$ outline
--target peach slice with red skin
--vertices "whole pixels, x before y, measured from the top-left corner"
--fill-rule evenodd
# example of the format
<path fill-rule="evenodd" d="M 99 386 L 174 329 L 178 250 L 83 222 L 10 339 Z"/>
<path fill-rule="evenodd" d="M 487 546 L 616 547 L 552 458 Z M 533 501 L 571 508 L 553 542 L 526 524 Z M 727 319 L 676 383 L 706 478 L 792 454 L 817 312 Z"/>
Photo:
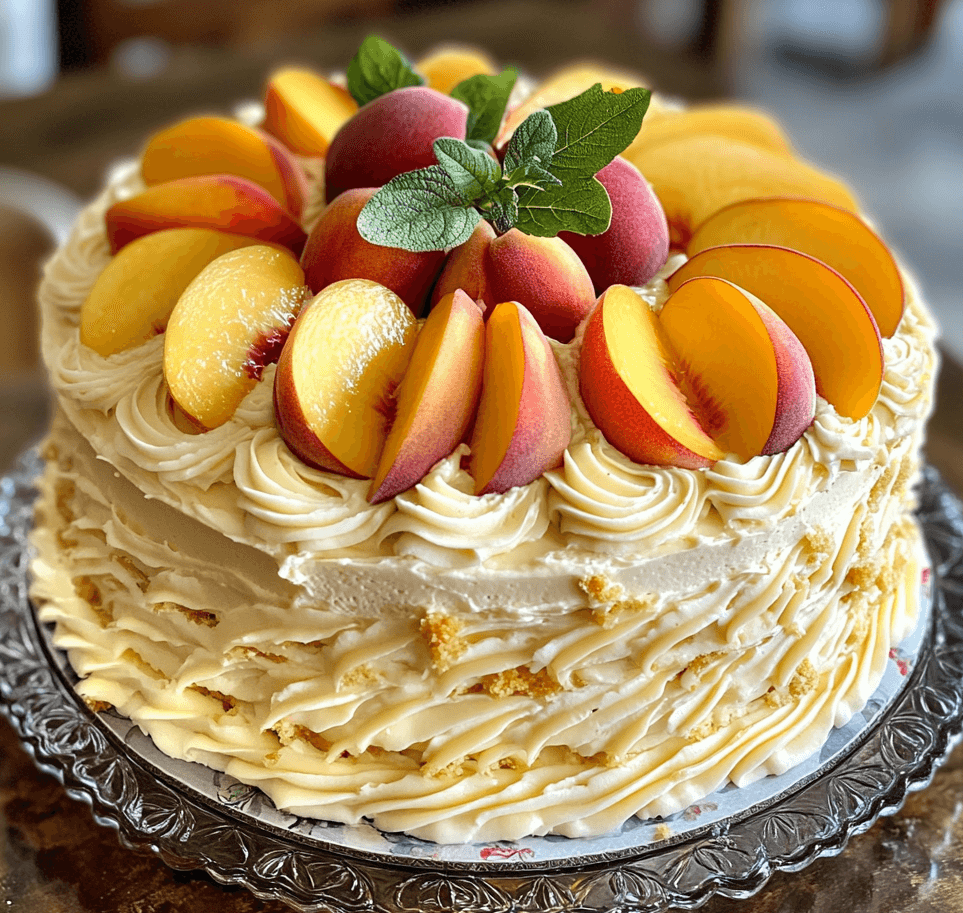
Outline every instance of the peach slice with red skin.
<path fill-rule="evenodd" d="M 853 286 L 826 264 L 806 254 L 786 248 L 768 245 L 742 244 L 707 248 L 688 261 L 668 278 L 669 289 L 675 291 L 687 280 L 697 276 L 712 276 L 728 280 L 761 299 L 788 325 L 807 351 L 814 371 L 817 392 L 830 402 L 840 415 L 856 419 L 866 415 L 875 403 L 882 381 L 884 365 L 881 339 L 873 315 Z"/>
<path fill-rule="evenodd" d="M 307 179 L 300 165 L 289 151 L 274 138 L 234 120 L 222 117 L 206 116 L 186 119 L 155 133 L 148 142 L 141 156 L 141 171 L 145 184 L 152 186 L 187 177 L 228 174 L 248 179 L 262 187 L 295 216 L 300 216 L 307 193 Z"/>
<path fill-rule="evenodd" d="M 409 86 L 386 93 L 363 106 L 344 124 L 331 141 L 325 161 L 325 190 L 328 203 L 345 190 L 361 187 L 380 187 L 397 175 L 437 164 L 433 148 L 434 141 L 441 137 L 466 138 L 468 107 L 463 103 L 426 86 Z"/>
<path fill-rule="evenodd" d="M 98 277 L 80 309 L 80 342 L 106 357 L 142 344 L 165 330 L 171 313 L 182 294 L 200 271 L 216 258 L 229 251 L 259 243 L 254 238 L 208 229 L 175 228 L 155 232 L 140 238 L 125 246 L 107 265 Z"/>
<path fill-rule="evenodd" d="M 357 230 L 357 216 L 378 188 L 356 188 L 344 192 L 328 205 L 313 228 L 304 249 L 301 260 L 308 285 L 315 294 L 334 282 L 354 278 L 369 279 L 389 288 L 405 301 L 416 316 L 420 314 L 446 257 L 444 251 L 415 252 L 372 244 L 363 238 Z"/>
<path fill-rule="evenodd" d="M 274 401 L 276 422 L 280 435 L 292 452 L 309 465 L 354 478 L 371 478 L 375 473 L 395 411 L 395 392 L 407 369 L 418 328 L 411 311 L 394 292 L 370 280 L 352 279 L 331 284 L 305 305 L 282 351 L 275 374 Z"/>
<path fill-rule="evenodd" d="M 307 69 L 286 67 L 271 74 L 264 93 L 265 117 L 262 127 L 268 133 L 275 137 L 296 154 L 308 157 L 324 157 L 331 141 L 342 125 L 358 111 L 358 105 L 346 89 Z"/>
<path fill-rule="evenodd" d="M 179 179 L 150 187 L 138 194 L 113 204 L 105 213 L 106 229 L 111 252 L 115 254 L 131 241 L 155 231 L 178 227 L 211 228 L 230 233 L 246 235 L 263 242 L 282 245 L 299 256 L 307 236 L 296 220 L 271 194 L 250 180 L 232 175 L 206 175 Z"/>
<path fill-rule="evenodd" d="M 695 229 L 718 210 L 738 201 L 765 196 L 798 196 L 820 200 L 850 211 L 857 211 L 857 203 L 847 188 L 838 180 L 799 159 L 776 153 L 746 143 L 708 134 L 682 137 L 639 149 L 625 155 L 650 182 L 666 213 L 672 246 L 684 248 Z"/>
<path fill-rule="evenodd" d="M 463 439 L 474 418 L 481 389 L 485 328 L 480 308 L 461 290 L 443 298 L 431 311 L 417 337 L 408 367 L 397 391 L 395 416 L 369 490 L 368 500 L 375 504 L 387 500 L 417 484 L 438 461 L 449 455 Z"/>
<path fill-rule="evenodd" d="M 290 251 L 256 244 L 226 253 L 205 267 L 184 291 L 170 317 L 165 336 L 163 368 L 170 395 L 185 415 L 197 426 L 208 431 L 229 421 L 245 396 L 256 386 L 266 365 L 275 362 L 306 295 L 302 270 Z"/>
<path fill-rule="evenodd" d="M 905 306 L 905 293 L 898 267 L 888 247 L 858 215 L 817 200 L 783 197 L 769 197 L 742 201 L 723 208 L 702 223 L 689 241 L 687 253 L 690 258 L 707 248 L 737 243 L 760 243 L 787 247 L 815 257 L 837 271 L 853 285 L 872 312 L 882 337 L 892 337 L 899 323 Z"/>
<path fill-rule="evenodd" d="M 470 444 L 469 472 L 475 480 L 475 494 L 502 493 L 513 487 L 529 484 L 549 470 L 559 466 L 571 437 L 570 401 L 564 380 L 550 344 L 532 315 L 518 302 L 504 302 L 494 308 L 487 323 L 482 389 Z"/>
<path fill-rule="evenodd" d="M 481 221 L 468 241 L 449 254 L 432 294 L 433 303 L 461 287 L 472 299 L 483 301 L 488 309 L 498 302 L 517 301 L 530 312 L 546 335 L 563 342 L 571 341 L 577 327 L 594 305 L 596 298 L 591 277 L 575 251 L 560 238 L 544 238 L 527 235 L 514 228 L 499 237 L 487 222 Z"/>

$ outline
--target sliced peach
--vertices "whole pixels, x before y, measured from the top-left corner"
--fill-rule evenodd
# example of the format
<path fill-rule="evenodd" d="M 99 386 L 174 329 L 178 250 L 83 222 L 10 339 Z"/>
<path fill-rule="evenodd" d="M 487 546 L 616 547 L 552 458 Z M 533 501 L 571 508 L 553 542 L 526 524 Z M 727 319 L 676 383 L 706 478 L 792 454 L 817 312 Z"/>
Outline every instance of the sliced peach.
<path fill-rule="evenodd" d="M 442 300 L 430 313 L 416 340 L 408 367 L 396 394 L 396 413 L 369 490 L 369 502 L 378 503 L 391 498 L 419 482 L 437 461 L 449 455 L 464 437 L 475 415 L 481 387 L 485 329 L 480 309 L 463 291 L 457 291 Z"/>
<path fill-rule="evenodd" d="M 857 203 L 847 188 L 838 180 L 800 160 L 743 143 L 716 136 L 696 135 L 663 142 L 625 155 L 651 183 L 666 213 L 673 245 L 684 248 L 692 234 L 708 217 L 729 204 L 750 198 L 781 195 L 798 196 L 821 200 L 851 211 L 857 210 Z"/>
<path fill-rule="evenodd" d="M 637 463 L 678 466 L 693 469 L 707 467 L 725 455 L 695 413 L 680 387 L 675 356 L 657 315 L 635 291 L 625 285 L 613 285 L 603 293 L 585 328 L 580 358 L 579 382 L 581 396 L 593 421 L 611 444 Z"/>
<path fill-rule="evenodd" d="M 758 298 L 724 280 L 701 276 L 683 283 L 668 299 L 659 314 L 659 322 L 678 359 L 680 384 L 690 403 L 695 403 L 703 425 L 723 451 L 737 454 L 744 461 L 757 455 L 781 452 L 796 442 L 813 421 L 816 397 L 813 370 L 805 349 L 785 323 Z"/>
<path fill-rule="evenodd" d="M 494 307 L 486 327 L 485 355 L 482 390 L 470 445 L 469 471 L 475 480 L 475 494 L 504 492 L 513 487 L 530 483 L 547 471 L 560 465 L 571 436 L 570 402 L 564 380 L 551 347 L 533 316 L 517 302 L 505 302 Z"/>
<path fill-rule="evenodd" d="M 452 89 L 462 81 L 476 75 L 492 75 L 497 73 L 497 64 L 488 54 L 476 48 L 466 46 L 448 45 L 437 49 L 419 60 L 414 68 L 424 76 L 429 87 L 445 94 L 450 94 Z"/>
<path fill-rule="evenodd" d="M 564 342 L 571 340 L 577 327 L 595 303 L 594 287 L 588 271 L 573 249 L 561 239 L 535 237 L 513 229 L 500 236 L 484 221 L 479 224 L 468 241 L 450 253 L 432 295 L 432 300 L 436 301 L 460 288 L 475 300 L 481 300 L 488 309 L 496 302 L 515 301 L 525 306 L 548 336 Z"/>
<path fill-rule="evenodd" d="M 112 205 L 105 214 L 107 234 L 111 252 L 116 253 L 127 244 L 139 237 L 162 229 L 180 227 L 209 228 L 252 237 L 264 242 L 283 245 L 299 256 L 306 239 L 306 234 L 293 216 L 260 186 L 246 179 L 230 175 L 208 175 L 180 179 L 149 187 L 140 193 Z"/>
<path fill-rule="evenodd" d="M 538 84 L 533 92 L 515 108 L 508 112 L 494 144 L 496 150 L 505 145 L 520 124 L 534 111 L 554 105 L 575 97 L 600 82 L 604 91 L 623 90 L 646 85 L 639 75 L 593 62 L 587 61 L 569 65 L 555 72 Z"/>
<path fill-rule="evenodd" d="M 354 188 L 339 195 L 326 208 L 312 230 L 304 249 L 301 260 L 309 287 L 315 294 L 334 282 L 352 278 L 370 279 L 389 288 L 402 298 L 416 316 L 421 315 L 430 292 L 444 261 L 444 251 L 415 252 L 372 244 L 361 237 L 357 227 L 358 214 L 378 188 Z"/>
<path fill-rule="evenodd" d="M 718 211 L 699 226 L 688 243 L 687 253 L 690 258 L 706 248 L 736 243 L 761 243 L 791 248 L 813 256 L 836 270 L 856 288 L 874 315 L 881 335 L 891 337 L 900 322 L 905 302 L 905 293 L 899 270 L 889 249 L 858 215 L 830 204 L 810 199 L 779 197 L 767 197 L 736 202 Z"/>
<path fill-rule="evenodd" d="M 155 232 L 137 239 L 126 246 L 110 261 L 98 277 L 80 309 L 80 341 L 105 357 L 137 346 L 164 331 L 173 308 L 189 284 L 204 267 L 226 252 L 259 243 L 254 238 L 208 229 L 174 228 Z"/>
<path fill-rule="evenodd" d="M 713 276 L 730 281 L 764 301 L 789 327 L 802 343 L 812 363 L 817 390 L 843 416 L 859 418 L 867 414 L 875 402 L 881 385 L 884 365 L 880 335 L 871 312 L 856 290 L 836 271 L 809 255 L 777 246 L 748 244 L 723 246 L 704 250 L 688 261 L 669 278 L 669 288 L 674 291 L 688 279 L 698 276 Z"/>
<path fill-rule="evenodd" d="M 144 182 L 150 187 L 182 178 L 204 175 L 230 174 L 245 178 L 261 186 L 296 217 L 300 216 L 307 191 L 307 179 L 301 167 L 288 150 L 273 138 L 234 120 L 221 117 L 208 116 L 187 118 L 152 135 L 142 154 L 141 169 Z"/>
<path fill-rule="evenodd" d="M 676 111 L 665 109 L 653 111 L 647 115 L 639 134 L 624 154 L 631 158 L 635 152 L 667 141 L 700 135 L 709 135 L 721 137 L 790 157 L 794 153 L 788 139 L 782 130 L 766 113 L 754 108 L 738 105 L 713 103 L 694 106 Z"/>
<path fill-rule="evenodd" d="M 332 139 L 344 122 L 354 115 L 359 107 L 348 91 L 308 69 L 287 67 L 272 74 L 265 89 L 265 117 L 262 128 L 281 141 L 287 148 L 300 155 L 311 157 L 324 157 Z"/>
<path fill-rule="evenodd" d="M 305 305 L 280 356 L 275 377 L 274 402 L 278 431 L 291 450 L 307 464 L 355 478 L 371 478 L 375 473 L 395 411 L 395 391 L 406 371 L 417 332 L 417 322 L 404 302 L 387 288 L 369 280 L 351 279 L 331 284 Z"/>
<path fill-rule="evenodd" d="M 229 421 L 245 396 L 254 388 L 266 365 L 275 362 L 299 310 L 305 294 L 303 272 L 291 252 L 274 247 L 255 245 L 225 253 L 202 270 L 182 294 L 170 317 L 165 336 L 163 372 L 173 401 L 196 426 L 209 430 Z"/>

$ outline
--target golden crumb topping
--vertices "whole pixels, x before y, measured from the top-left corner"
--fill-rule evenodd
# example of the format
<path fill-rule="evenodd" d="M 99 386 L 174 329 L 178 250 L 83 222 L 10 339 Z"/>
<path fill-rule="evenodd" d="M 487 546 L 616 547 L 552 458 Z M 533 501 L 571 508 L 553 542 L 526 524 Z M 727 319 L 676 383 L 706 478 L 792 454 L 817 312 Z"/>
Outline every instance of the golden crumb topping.
<path fill-rule="evenodd" d="M 172 601 L 165 601 L 152 604 L 152 610 L 159 612 L 177 612 L 181 614 L 193 623 L 212 628 L 216 627 L 219 622 L 217 615 L 211 611 L 192 609 Z"/>
<path fill-rule="evenodd" d="M 221 704 L 223 711 L 229 715 L 237 713 L 237 699 L 232 696 L 216 690 L 206 688 L 205 686 L 195 685 L 189 686 L 189 689 L 204 696 L 211 698 Z"/>
<path fill-rule="evenodd" d="M 563 689 L 545 667 L 534 673 L 528 666 L 522 666 L 483 677 L 482 682 L 483 690 L 494 697 L 526 696 L 538 699 L 550 698 Z"/>
<path fill-rule="evenodd" d="M 428 612 L 421 621 L 420 632 L 429 652 L 433 666 L 440 672 L 445 672 L 466 652 L 467 645 L 460 635 L 461 623 L 444 613 L 436 612 Z"/>

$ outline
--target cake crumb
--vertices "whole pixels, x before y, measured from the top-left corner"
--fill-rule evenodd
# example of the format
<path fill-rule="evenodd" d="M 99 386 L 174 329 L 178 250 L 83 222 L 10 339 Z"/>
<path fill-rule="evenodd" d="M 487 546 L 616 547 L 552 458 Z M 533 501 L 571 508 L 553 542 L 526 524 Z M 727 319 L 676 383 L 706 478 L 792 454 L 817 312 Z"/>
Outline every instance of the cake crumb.
<path fill-rule="evenodd" d="M 421 621 L 420 632 L 426 644 L 433 664 L 437 671 L 445 672 L 466 652 L 467 645 L 460 635 L 461 624 L 450 616 L 439 612 L 428 612 Z"/>
<path fill-rule="evenodd" d="M 177 612 L 184 615 L 190 622 L 212 628 L 216 627 L 220 623 L 216 613 L 205 610 L 192 609 L 172 601 L 165 601 L 152 604 L 152 610 L 159 612 Z"/>
<path fill-rule="evenodd" d="M 672 829 L 666 822 L 659 822 L 655 828 L 655 837 L 657 841 L 661 841 L 669 839 L 672 835 Z"/>
<path fill-rule="evenodd" d="M 102 627 L 108 627 L 114 620 L 111 607 L 104 602 L 103 595 L 100 588 L 90 576 L 83 575 L 72 579 L 75 591 L 80 598 L 86 602 L 100 622 Z"/>
<path fill-rule="evenodd" d="M 816 527 L 807 533 L 803 540 L 804 547 L 808 552 L 808 564 L 817 563 L 821 558 L 825 558 L 832 554 L 833 544 L 832 538 L 826 530 L 821 527 Z"/>
<path fill-rule="evenodd" d="M 352 687 L 373 684 L 379 681 L 380 677 L 377 671 L 369 663 L 363 663 L 354 667 L 342 676 L 338 683 L 339 687 Z"/>
<path fill-rule="evenodd" d="M 196 684 L 188 687 L 190 690 L 219 702 L 225 714 L 234 716 L 237 712 L 237 700 L 232 696 L 216 690 L 210 689 L 204 686 Z"/>
<path fill-rule="evenodd" d="M 802 660 L 793 677 L 789 684 L 788 690 L 791 697 L 797 700 L 810 693 L 815 689 L 819 679 L 819 675 L 810 660 L 807 658 Z"/>
<path fill-rule="evenodd" d="M 527 666 L 523 665 L 518 667 L 482 677 L 482 684 L 485 691 L 493 697 L 527 696 L 537 699 L 551 698 L 563 689 L 546 668 L 542 668 L 536 674 Z"/>
<path fill-rule="evenodd" d="M 611 603 L 621 600 L 624 594 L 623 588 L 619 585 L 612 584 L 604 575 L 593 575 L 578 580 L 578 586 L 589 598 L 592 603 Z"/>
<path fill-rule="evenodd" d="M 242 655 L 251 658 L 261 658 L 275 664 L 280 664 L 288 662 L 287 657 L 279 654 L 267 652 L 254 647 L 243 645 L 237 645 L 231 652 L 236 655 Z"/>
<path fill-rule="evenodd" d="M 119 552 L 113 552 L 110 557 L 128 572 L 141 592 L 146 592 L 150 584 L 150 577 L 135 563 L 134 559 L 129 556 Z"/>
<path fill-rule="evenodd" d="M 75 496 L 76 490 L 74 483 L 68 480 L 60 479 L 55 483 L 55 503 L 57 511 L 65 523 L 73 523 L 76 519 L 76 515 L 73 510 L 71 503 Z"/>
<path fill-rule="evenodd" d="M 105 712 L 114 709 L 114 705 L 112 703 L 102 700 L 85 697 L 84 700 L 85 705 L 92 711 L 96 713 Z"/>

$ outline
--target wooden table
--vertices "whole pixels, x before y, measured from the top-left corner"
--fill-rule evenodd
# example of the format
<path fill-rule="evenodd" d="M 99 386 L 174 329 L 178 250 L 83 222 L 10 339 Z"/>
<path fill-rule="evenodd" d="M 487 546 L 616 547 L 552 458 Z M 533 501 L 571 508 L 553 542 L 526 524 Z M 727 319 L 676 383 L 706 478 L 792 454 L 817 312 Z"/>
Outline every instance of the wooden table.
<path fill-rule="evenodd" d="M 86 806 L 71 800 L 53 778 L 38 772 L 8 725 L 0 722 L 0 902 L 13 913 L 207 913 L 212 909 L 246 913 L 283 913 L 281 903 L 257 900 L 244 890 L 221 887 L 203 874 L 173 872 L 157 859 L 121 848 L 113 831 L 95 825 Z M 42 99 L 0 103 L 0 164 L 32 169 L 86 196 L 98 189 L 109 161 L 136 150 L 150 129 L 197 109 L 227 110 L 233 101 L 257 94 L 265 73 L 277 62 L 303 60 L 325 69 L 345 66 L 350 50 L 371 27 L 357 22 L 242 56 L 211 53 L 181 54 L 170 73 L 153 81 L 120 85 L 104 73 L 86 74 L 64 81 Z M 703 908 L 707 913 L 817 911 L 837 913 L 963 911 L 963 747 L 956 750 L 925 791 L 911 795 L 899 815 L 883 819 L 836 858 L 820 860 L 799 874 L 777 874 L 755 898 L 740 902 L 715 899 Z M 378 31 L 417 54 L 444 38 L 478 42 L 537 73 L 559 60 L 595 53 L 623 66 L 635 66 L 639 52 L 628 31 L 597 6 L 589 16 L 580 3 L 523 2 L 456 7 L 428 16 L 386 21 Z M 51 246 L 40 227 L 0 209 L 0 333 L 5 353 L 0 359 L 0 470 L 7 469 L 18 452 L 38 438 L 49 418 L 46 387 L 36 359 L 32 295 L 39 263 Z M 945 356 L 926 454 L 955 490 L 963 493 L 963 366 Z M 712 72 L 691 62 L 674 60 L 656 48 L 646 59 L 657 84 L 691 97 L 717 94 L 719 85 Z"/>

